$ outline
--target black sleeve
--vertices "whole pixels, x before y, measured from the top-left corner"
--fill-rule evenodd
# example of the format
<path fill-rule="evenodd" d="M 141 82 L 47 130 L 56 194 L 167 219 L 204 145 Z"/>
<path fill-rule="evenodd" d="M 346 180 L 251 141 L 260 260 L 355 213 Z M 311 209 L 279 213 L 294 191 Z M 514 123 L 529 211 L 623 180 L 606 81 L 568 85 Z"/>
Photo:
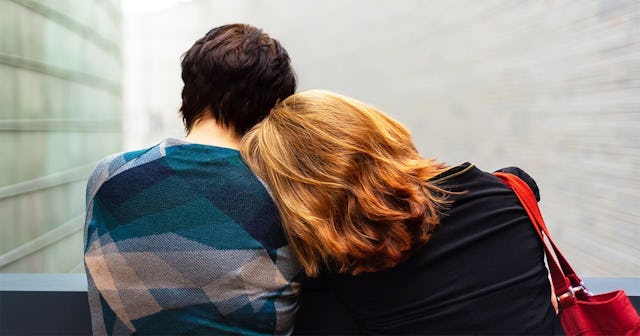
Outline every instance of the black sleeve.
<path fill-rule="evenodd" d="M 511 174 L 517 176 L 528 184 L 535 196 L 537 201 L 540 201 L 540 194 L 539 189 L 534 179 L 528 174 L 523 170 L 517 167 L 507 167 L 498 170 L 498 172 L 502 172 Z"/>

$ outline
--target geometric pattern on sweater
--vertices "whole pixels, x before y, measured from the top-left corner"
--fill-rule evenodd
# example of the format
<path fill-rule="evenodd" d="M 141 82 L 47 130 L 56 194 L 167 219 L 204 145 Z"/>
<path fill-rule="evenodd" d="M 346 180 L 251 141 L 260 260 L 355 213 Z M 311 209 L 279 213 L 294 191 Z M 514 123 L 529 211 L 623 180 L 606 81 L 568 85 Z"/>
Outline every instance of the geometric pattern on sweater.
<path fill-rule="evenodd" d="M 158 145 L 146 150 L 113 155 L 100 162 L 92 174 L 87 185 L 87 212 L 85 235 L 85 260 L 94 335 L 160 334 L 290 334 L 298 304 L 300 268 L 284 239 L 276 208 L 266 189 L 242 161 L 237 150 L 187 143 L 169 138 Z"/>

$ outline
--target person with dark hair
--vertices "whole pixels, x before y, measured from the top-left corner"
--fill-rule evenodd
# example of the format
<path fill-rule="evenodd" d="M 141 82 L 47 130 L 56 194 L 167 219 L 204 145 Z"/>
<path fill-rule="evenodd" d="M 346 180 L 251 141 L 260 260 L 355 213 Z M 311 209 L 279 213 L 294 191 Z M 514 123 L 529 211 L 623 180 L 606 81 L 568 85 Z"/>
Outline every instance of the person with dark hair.
<path fill-rule="evenodd" d="M 242 135 L 267 116 L 275 104 L 295 92 L 296 80 L 287 52 L 279 42 L 255 27 L 244 24 L 231 24 L 212 29 L 183 55 L 181 66 L 183 83 L 181 113 L 188 135 L 183 139 L 167 139 L 148 149 L 112 155 L 102 160 L 91 175 L 87 187 L 87 206 L 84 249 L 93 331 L 95 335 L 190 334 L 291 334 L 298 302 L 301 268 L 285 240 L 276 207 L 263 185 L 244 163 L 238 151 Z"/>

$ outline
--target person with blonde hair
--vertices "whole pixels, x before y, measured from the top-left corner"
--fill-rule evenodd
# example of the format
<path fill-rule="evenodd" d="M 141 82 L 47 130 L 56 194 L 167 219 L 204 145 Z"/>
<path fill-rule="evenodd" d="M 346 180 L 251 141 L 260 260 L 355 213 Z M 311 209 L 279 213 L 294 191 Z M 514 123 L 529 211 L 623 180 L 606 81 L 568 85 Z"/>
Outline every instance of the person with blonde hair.
<path fill-rule="evenodd" d="M 303 302 L 298 318 L 306 321 L 295 332 L 394 334 L 553 334 L 555 312 L 550 300 L 550 288 L 541 245 L 525 211 L 512 191 L 492 174 L 481 170 L 471 163 L 449 166 L 434 159 L 423 158 L 416 149 L 406 128 L 379 110 L 362 102 L 327 91 L 313 90 L 295 94 L 280 102 L 265 119 L 246 134 L 241 145 L 241 153 L 250 167 L 269 187 L 277 205 L 288 242 L 308 277 L 303 287 Z M 304 297 L 305 293 L 314 291 L 337 296 L 354 322 L 356 329 L 344 329 L 322 318 L 326 305 Z M 532 178 L 518 168 L 504 168 L 526 180 L 537 194 L 537 187 Z"/>

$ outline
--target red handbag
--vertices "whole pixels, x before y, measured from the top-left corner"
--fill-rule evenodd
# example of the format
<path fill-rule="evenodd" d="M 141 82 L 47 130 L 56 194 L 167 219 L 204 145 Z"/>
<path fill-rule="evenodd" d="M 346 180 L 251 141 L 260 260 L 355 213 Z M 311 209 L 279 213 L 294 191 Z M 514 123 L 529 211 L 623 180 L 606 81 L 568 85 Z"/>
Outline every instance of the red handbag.
<path fill-rule="evenodd" d="M 552 240 L 541 214 L 535 197 L 528 184 L 516 176 L 508 173 L 497 172 L 493 173 L 513 190 L 527 212 L 543 244 L 559 309 L 559 317 L 563 330 L 567 336 L 615 335 L 634 336 L 640 335 L 640 316 L 622 289 L 597 295 L 590 293 Z M 545 241 L 544 237 L 548 238 L 549 246 Z M 550 244 L 556 256 L 549 249 Z"/>

